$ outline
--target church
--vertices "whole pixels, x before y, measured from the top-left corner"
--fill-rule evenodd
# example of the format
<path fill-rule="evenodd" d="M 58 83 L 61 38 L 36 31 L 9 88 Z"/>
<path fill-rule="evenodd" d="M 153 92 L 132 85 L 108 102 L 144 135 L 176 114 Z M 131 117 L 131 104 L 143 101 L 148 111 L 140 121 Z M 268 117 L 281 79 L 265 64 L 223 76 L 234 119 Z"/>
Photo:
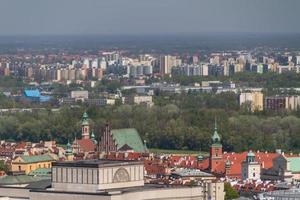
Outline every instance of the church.
<path fill-rule="evenodd" d="M 89 121 L 88 114 L 85 112 L 82 117 L 81 123 L 81 127 L 82 137 L 81 139 L 74 138 L 76 139 L 73 141 L 72 147 L 73 153 L 77 154 L 84 153 L 93 153 L 96 151 L 97 143 L 94 133 L 90 131 L 90 125 Z"/>
<path fill-rule="evenodd" d="M 143 144 L 142 140 L 139 134 L 136 129 L 132 128 L 118 129 L 111 129 L 109 125 L 110 124 L 106 124 L 105 128 L 103 129 L 99 144 L 99 152 L 107 154 L 110 152 L 134 152 L 143 153 L 148 152 L 148 150 L 145 144 Z"/>
<path fill-rule="evenodd" d="M 136 129 L 132 128 L 116 129 L 111 129 L 110 125 L 107 123 L 103 129 L 102 129 L 99 142 L 95 138 L 94 132 L 90 130 L 90 121 L 87 113 L 85 112 L 82 117 L 81 124 L 81 129 L 82 135 L 81 139 L 75 139 L 72 145 L 72 149 L 73 153 L 78 154 L 82 153 L 83 154 L 91 154 L 97 151 L 108 154 L 110 152 L 135 152 L 144 153 L 149 151 L 146 146 L 143 142 L 139 134 Z"/>
<path fill-rule="evenodd" d="M 279 153 L 259 152 L 260 151 L 254 152 L 251 151 L 247 152 L 236 153 L 234 152 L 223 152 L 223 147 L 221 141 L 221 136 L 219 135 L 216 122 L 212 135 L 211 140 L 210 154 L 208 158 L 199 160 L 199 168 L 202 170 L 207 171 L 217 176 L 222 177 L 227 177 L 227 178 L 244 180 L 249 179 L 255 180 L 260 179 L 261 170 L 270 170 L 273 166 L 273 160 L 279 156 Z"/>

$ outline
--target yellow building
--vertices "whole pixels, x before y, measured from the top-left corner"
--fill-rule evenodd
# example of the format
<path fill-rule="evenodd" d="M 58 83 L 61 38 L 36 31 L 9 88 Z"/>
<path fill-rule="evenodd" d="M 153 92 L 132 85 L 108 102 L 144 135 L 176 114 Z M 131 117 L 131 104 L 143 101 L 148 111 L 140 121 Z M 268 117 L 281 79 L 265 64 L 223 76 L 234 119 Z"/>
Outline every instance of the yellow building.
<path fill-rule="evenodd" d="M 44 154 L 46 155 L 27 156 L 19 156 L 15 158 L 12 162 L 11 167 L 11 171 L 16 172 L 25 172 L 25 174 L 28 174 L 33 171 L 40 168 L 51 168 L 52 166 L 52 162 L 56 161 L 55 160 L 53 157 L 48 154 Z"/>
<path fill-rule="evenodd" d="M 241 93 L 240 96 L 240 105 L 244 104 L 245 103 L 250 103 L 251 107 L 251 111 L 262 111 L 263 109 L 263 102 L 264 104 L 263 97 L 263 93 L 256 91 L 258 92 L 251 92 Z"/>
<path fill-rule="evenodd" d="M 259 92 L 253 92 L 252 95 L 252 111 L 262 111 L 263 109 L 263 93 Z"/>

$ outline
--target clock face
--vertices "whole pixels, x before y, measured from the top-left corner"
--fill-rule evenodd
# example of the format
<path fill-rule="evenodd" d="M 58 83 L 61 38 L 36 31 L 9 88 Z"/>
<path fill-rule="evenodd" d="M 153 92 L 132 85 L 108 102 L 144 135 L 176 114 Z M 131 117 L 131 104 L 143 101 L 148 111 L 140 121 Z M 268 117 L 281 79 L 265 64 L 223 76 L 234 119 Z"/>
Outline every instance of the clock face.
<path fill-rule="evenodd" d="M 128 173 L 126 169 L 124 168 L 119 168 L 115 173 L 114 175 L 113 182 L 129 182 L 130 180 L 129 174 Z"/>

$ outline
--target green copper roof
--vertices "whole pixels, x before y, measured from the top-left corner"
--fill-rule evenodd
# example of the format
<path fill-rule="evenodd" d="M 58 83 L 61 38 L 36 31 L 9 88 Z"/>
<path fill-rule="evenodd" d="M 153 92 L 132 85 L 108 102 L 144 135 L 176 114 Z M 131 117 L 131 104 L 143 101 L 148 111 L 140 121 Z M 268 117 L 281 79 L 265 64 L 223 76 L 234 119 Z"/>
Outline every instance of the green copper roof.
<path fill-rule="evenodd" d="M 35 163 L 39 162 L 54 161 L 54 158 L 47 154 L 45 154 L 43 155 L 27 156 L 20 156 L 25 163 Z"/>
<path fill-rule="evenodd" d="M 26 175 L 18 175 L 16 176 L 6 176 L 0 177 L 0 185 L 9 185 L 24 184 L 36 182 L 45 179 L 45 177 L 32 176 Z"/>
<path fill-rule="evenodd" d="M 250 150 L 247 155 L 249 157 L 255 157 L 255 154 Z"/>
<path fill-rule="evenodd" d="M 215 129 L 213 133 L 212 139 L 213 143 L 220 143 L 221 141 L 221 139 L 217 131 L 217 130 L 216 126 Z"/>
<path fill-rule="evenodd" d="M 95 139 L 95 135 L 93 131 L 92 131 L 91 135 L 91 139 Z"/>
<path fill-rule="evenodd" d="M 96 144 L 98 143 L 95 136 L 94 131 L 92 131 L 91 136 L 91 138 L 95 145 Z"/>
<path fill-rule="evenodd" d="M 250 163 L 255 162 L 255 154 L 251 151 L 253 150 L 250 150 L 247 155 L 246 160 L 249 164 Z"/>
<path fill-rule="evenodd" d="M 295 172 L 300 172 L 300 157 L 287 157 L 287 159 L 290 163 L 290 171 Z"/>
<path fill-rule="evenodd" d="M 88 125 L 89 123 L 88 114 L 85 112 L 82 117 L 82 125 Z"/>
<path fill-rule="evenodd" d="M 82 118 L 88 118 L 88 115 L 85 111 Z"/>
<path fill-rule="evenodd" d="M 67 155 L 73 154 L 72 147 L 70 143 L 69 144 L 69 140 L 66 147 L 66 151 L 65 151 Z"/>
<path fill-rule="evenodd" d="M 213 144 L 219 144 L 221 141 L 221 139 L 217 131 L 217 124 L 215 119 L 215 126 L 214 131 L 212 136 L 212 140 Z"/>
<path fill-rule="evenodd" d="M 126 144 L 130 147 L 136 152 L 146 152 L 147 150 L 142 141 L 137 130 L 132 128 L 127 128 L 129 129 L 115 129 L 111 130 L 113 137 L 115 140 L 117 144 L 117 147 L 118 149 L 122 147 Z"/>
<path fill-rule="evenodd" d="M 34 176 L 50 176 L 51 174 L 51 168 L 39 168 L 29 173 L 29 175 Z"/>
<path fill-rule="evenodd" d="M 198 161 L 201 161 L 205 158 L 201 155 L 198 155 L 197 157 Z"/>

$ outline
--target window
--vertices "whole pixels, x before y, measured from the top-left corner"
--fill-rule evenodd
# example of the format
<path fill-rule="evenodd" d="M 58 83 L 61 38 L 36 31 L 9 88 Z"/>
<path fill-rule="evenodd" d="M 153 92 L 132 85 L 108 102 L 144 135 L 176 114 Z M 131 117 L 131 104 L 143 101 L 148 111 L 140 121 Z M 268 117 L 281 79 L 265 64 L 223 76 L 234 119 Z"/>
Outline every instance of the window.
<path fill-rule="evenodd" d="M 18 166 L 19 170 L 20 172 L 21 170 L 21 166 Z"/>
<path fill-rule="evenodd" d="M 255 177 L 255 173 L 253 173 L 253 177 Z"/>

